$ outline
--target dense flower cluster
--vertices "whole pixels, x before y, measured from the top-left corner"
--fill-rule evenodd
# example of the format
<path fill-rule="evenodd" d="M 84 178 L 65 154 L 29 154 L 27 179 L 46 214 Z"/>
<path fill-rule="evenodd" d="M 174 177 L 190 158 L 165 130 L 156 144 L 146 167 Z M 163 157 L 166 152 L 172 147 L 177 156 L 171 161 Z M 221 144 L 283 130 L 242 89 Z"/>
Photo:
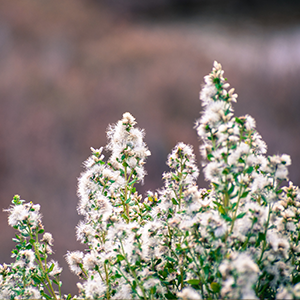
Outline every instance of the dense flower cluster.
<path fill-rule="evenodd" d="M 288 179 L 288 166 L 292 163 L 289 155 L 266 156 L 266 145 L 255 128 L 255 120 L 249 115 L 238 117 L 234 116 L 232 103 L 237 101 L 237 95 L 230 89 L 220 64 L 215 62 L 211 73 L 205 77 L 205 84 L 200 93 L 203 109 L 201 116 L 195 127 L 202 142 L 200 149 L 203 158 L 204 176 L 210 183 L 210 189 L 201 189 L 196 185 L 199 173 L 192 147 L 178 142 L 166 160 L 170 171 L 163 174 L 164 187 L 154 192 L 150 191 L 144 197 L 137 192 L 135 185 L 143 181 L 145 176 L 144 163 L 150 152 L 143 140 L 144 131 L 136 127 L 135 117 L 126 112 L 120 121 L 108 128 L 108 149 L 112 153 L 106 162 L 101 148 L 97 149 L 91 148 L 92 154 L 84 163 L 85 169 L 78 180 L 78 194 L 79 198 L 78 213 L 83 216 L 76 229 L 77 239 L 88 247 L 85 251 L 67 252 L 66 259 L 72 272 L 80 278 L 76 299 L 300 299 L 300 277 L 299 273 L 300 251 L 300 191 L 292 182 L 284 186 Z M 55 261 L 38 265 L 42 255 L 45 262 L 54 241 L 49 233 L 45 233 L 39 242 L 38 235 L 42 230 L 38 205 L 25 204 L 16 197 L 9 211 L 9 224 L 21 232 L 18 249 L 13 251 L 17 261 L 9 266 L 3 265 L 0 269 L 0 295 L 4 298 L 49 298 L 62 297 L 52 289 L 52 283 L 61 285 L 58 278 L 61 269 Z"/>

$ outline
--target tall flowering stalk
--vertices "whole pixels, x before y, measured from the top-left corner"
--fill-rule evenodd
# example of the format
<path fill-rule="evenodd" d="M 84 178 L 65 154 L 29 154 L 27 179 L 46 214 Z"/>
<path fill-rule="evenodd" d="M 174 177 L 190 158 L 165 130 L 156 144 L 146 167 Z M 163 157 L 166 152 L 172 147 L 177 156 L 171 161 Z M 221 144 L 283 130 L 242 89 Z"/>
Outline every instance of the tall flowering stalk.
<path fill-rule="evenodd" d="M 200 94 L 203 110 L 195 127 L 201 141 L 200 151 L 203 158 L 204 175 L 210 185 L 208 190 L 196 186 L 199 173 L 192 147 L 183 143 L 178 143 L 167 158 L 167 164 L 171 170 L 163 174 L 163 187 L 155 192 L 149 191 L 145 197 L 138 193 L 135 186 L 145 179 L 144 163 L 150 153 L 143 141 L 144 131 L 135 127 L 136 121 L 131 114 L 125 113 L 120 121 L 108 128 L 108 141 L 107 150 L 112 153 L 106 162 L 101 148 L 97 149 L 91 148 L 93 154 L 84 162 L 85 170 L 78 180 L 78 194 L 79 198 L 78 213 L 83 216 L 77 227 L 77 239 L 88 247 L 85 252 L 78 251 L 68 252 L 66 258 L 70 268 L 82 280 L 78 284 L 79 294 L 72 299 L 254 299 L 300 299 L 300 277 L 299 273 L 300 249 L 300 190 L 290 182 L 285 186 L 288 179 L 288 166 L 292 163 L 288 154 L 266 156 L 266 145 L 255 128 L 255 120 L 249 115 L 238 117 L 234 116 L 232 104 L 237 101 L 237 95 L 230 89 L 220 64 L 215 62 L 211 73 L 204 78 L 205 83 Z M 53 237 L 47 232 L 40 241 L 38 235 L 44 233 L 40 224 L 39 205 L 25 204 L 17 196 L 9 210 L 9 223 L 21 232 L 21 236 L 17 236 L 18 247 L 12 252 L 17 262 L 9 266 L 3 265 L 0 269 L 0 297 L 11 299 L 15 298 L 24 299 L 34 297 L 58 299 L 62 295 L 53 289 L 53 283 L 60 287 L 59 276 L 61 270 L 55 262 L 46 262 Z"/>
<path fill-rule="evenodd" d="M 226 253 L 218 268 L 222 276 L 222 283 L 221 296 L 232 298 L 274 298 L 280 288 L 286 293 L 292 293 L 291 285 L 298 282 L 298 267 L 299 251 L 298 240 L 292 238 L 298 218 L 299 195 L 298 188 L 294 187 L 292 183 L 287 187 L 282 188 L 282 182 L 288 179 L 288 173 L 287 166 L 291 164 L 290 156 L 286 155 L 265 157 L 266 146 L 255 129 L 255 120 L 248 115 L 238 118 L 233 115 L 232 103 L 238 98 L 233 89 L 226 91 L 229 86 L 224 77 L 221 65 L 215 62 L 211 74 L 205 77 L 205 85 L 200 94 L 204 111 L 196 127 L 198 134 L 203 142 L 200 151 L 205 160 L 204 171 L 206 179 L 211 182 L 212 187 L 211 194 L 214 194 L 214 204 L 223 220 L 225 220 L 227 228 L 222 239 L 222 249 Z M 290 210 L 294 211 L 290 216 L 289 229 L 281 225 L 285 219 L 283 215 Z M 242 255 L 244 263 L 236 263 Z M 288 190 L 292 190 L 293 194 L 287 194 Z M 291 257 L 295 259 L 291 264 Z"/>
<path fill-rule="evenodd" d="M 138 287 L 135 270 L 130 270 L 128 277 L 120 270 L 121 265 L 125 264 L 128 270 L 129 262 L 124 252 L 128 247 L 132 247 L 135 239 L 135 229 L 145 224 L 150 207 L 141 201 L 142 197 L 136 192 L 135 184 L 143 181 L 145 171 L 143 166 L 146 158 L 150 153 L 143 141 L 144 131 L 134 127 L 136 123 L 134 118 L 130 113 L 125 113 L 122 120 L 109 127 L 107 135 L 109 141 L 107 149 L 111 151 L 111 155 L 107 162 L 104 162 L 103 148 L 97 149 L 92 149 L 92 156 L 84 163 L 86 170 L 79 179 L 78 192 L 80 199 L 78 211 L 85 218 L 77 225 L 77 239 L 88 245 L 87 253 L 77 251 L 68 253 L 66 258 L 72 271 L 85 280 L 83 284 L 79 283 L 80 296 L 90 298 L 101 298 L 109 299 L 115 295 L 119 287 L 126 283 Z M 130 240 L 128 245 L 123 242 L 124 237 Z M 135 283 L 130 283 L 129 274 Z"/>

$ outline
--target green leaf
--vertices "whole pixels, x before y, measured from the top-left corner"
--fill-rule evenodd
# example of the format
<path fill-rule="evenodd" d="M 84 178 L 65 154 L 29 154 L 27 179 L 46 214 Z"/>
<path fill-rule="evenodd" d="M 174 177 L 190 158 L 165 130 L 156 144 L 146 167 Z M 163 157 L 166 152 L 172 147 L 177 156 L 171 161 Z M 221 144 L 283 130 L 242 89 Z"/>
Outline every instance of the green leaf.
<path fill-rule="evenodd" d="M 176 181 L 179 181 L 180 179 L 177 175 L 173 174 L 172 179 Z"/>
<path fill-rule="evenodd" d="M 234 191 L 235 185 L 233 184 L 231 184 L 231 186 L 229 190 L 228 191 L 228 195 L 229 195 Z"/>
<path fill-rule="evenodd" d="M 54 266 L 54 264 L 53 262 L 48 270 L 48 274 L 49 273 L 53 270 Z"/>
<path fill-rule="evenodd" d="M 206 276 L 210 274 L 211 270 L 211 267 L 207 265 L 206 266 L 205 265 L 203 269 Z"/>
<path fill-rule="evenodd" d="M 32 249 L 32 246 L 29 242 L 25 247 L 25 249 L 30 250 L 28 249 Z"/>
<path fill-rule="evenodd" d="M 225 211 L 223 207 L 221 206 L 219 206 L 218 209 L 221 214 L 225 214 Z"/>
<path fill-rule="evenodd" d="M 133 279 L 132 285 L 133 289 L 136 289 L 137 285 L 136 281 L 134 280 Z"/>
<path fill-rule="evenodd" d="M 125 204 L 128 204 L 131 200 L 131 198 L 128 198 L 125 202 Z"/>
<path fill-rule="evenodd" d="M 11 254 L 17 255 L 18 254 L 18 250 L 17 249 L 13 249 L 11 252 L 13 253 Z"/>
<path fill-rule="evenodd" d="M 209 153 L 208 155 L 207 153 L 207 158 L 210 162 L 213 157 L 214 157 L 213 154 Z"/>
<path fill-rule="evenodd" d="M 231 172 L 230 171 L 228 168 L 225 168 L 222 172 L 222 174 L 227 175 Z"/>
<path fill-rule="evenodd" d="M 212 290 L 213 290 L 214 293 L 219 293 L 221 289 L 221 285 L 216 282 L 212 282 L 210 285 Z"/>
<path fill-rule="evenodd" d="M 40 234 L 44 233 L 45 230 L 44 229 L 40 229 L 38 232 L 38 234 Z"/>
<path fill-rule="evenodd" d="M 117 254 L 117 257 L 118 261 L 122 261 L 126 259 L 125 258 L 123 255 L 119 254 Z"/>
<path fill-rule="evenodd" d="M 151 211 L 151 207 L 148 205 L 144 203 L 143 202 L 144 207 L 149 211 Z"/>
<path fill-rule="evenodd" d="M 248 195 L 250 191 L 245 191 L 241 196 L 240 198 L 246 198 Z"/>
<path fill-rule="evenodd" d="M 248 173 L 248 174 L 252 173 L 254 169 L 253 166 L 250 166 L 250 167 L 246 169 L 246 173 Z"/>
<path fill-rule="evenodd" d="M 35 242 L 35 240 L 34 239 L 30 239 L 29 242 L 32 246 Z"/>
<path fill-rule="evenodd" d="M 124 214 L 120 215 L 126 220 L 129 220 L 129 218 Z"/>
<path fill-rule="evenodd" d="M 174 205 L 178 205 L 178 203 L 175 198 L 172 198 L 172 202 Z"/>
<path fill-rule="evenodd" d="M 134 184 L 137 180 L 137 178 L 136 178 L 133 180 L 128 184 L 129 186 L 134 185 Z"/>
<path fill-rule="evenodd" d="M 59 286 L 59 282 L 56 281 L 58 280 L 53 279 L 52 282 L 57 285 Z"/>
<path fill-rule="evenodd" d="M 222 217 L 228 222 L 232 222 L 232 218 L 226 214 L 221 214 Z"/>
<path fill-rule="evenodd" d="M 176 262 L 176 260 L 174 258 L 167 256 L 166 257 L 167 260 L 172 262 Z"/>
<path fill-rule="evenodd" d="M 45 297 L 47 300 L 51 300 L 53 298 L 51 297 L 44 292 L 42 291 L 40 291 L 41 295 Z"/>
<path fill-rule="evenodd" d="M 37 275 L 35 275 L 31 277 L 35 283 L 40 284 L 42 281 L 41 277 Z"/>
<path fill-rule="evenodd" d="M 235 117 L 235 120 L 238 124 L 243 125 L 244 125 L 244 121 L 243 121 L 237 117 Z"/>
<path fill-rule="evenodd" d="M 70 300 L 72 298 L 71 294 L 68 294 L 66 300 Z"/>
<path fill-rule="evenodd" d="M 299 274 L 295 275 L 295 276 L 292 280 L 292 282 L 294 285 L 300 282 L 300 274 Z"/>
<path fill-rule="evenodd" d="M 176 298 L 178 297 L 174 294 L 172 294 L 169 290 L 168 293 L 164 295 L 168 300 L 178 299 Z"/>
<path fill-rule="evenodd" d="M 219 184 L 212 182 L 211 184 L 213 185 L 216 190 L 219 188 Z"/>
<path fill-rule="evenodd" d="M 198 279 L 191 279 L 187 281 L 189 284 L 194 285 L 199 285 L 200 284 L 200 280 Z"/>
<path fill-rule="evenodd" d="M 265 240 L 265 234 L 261 232 L 259 232 L 259 240 L 261 241 Z"/>
<path fill-rule="evenodd" d="M 244 213 L 240 213 L 240 214 L 236 216 L 236 219 L 240 219 L 244 217 L 246 214 L 246 212 L 242 212 Z"/>

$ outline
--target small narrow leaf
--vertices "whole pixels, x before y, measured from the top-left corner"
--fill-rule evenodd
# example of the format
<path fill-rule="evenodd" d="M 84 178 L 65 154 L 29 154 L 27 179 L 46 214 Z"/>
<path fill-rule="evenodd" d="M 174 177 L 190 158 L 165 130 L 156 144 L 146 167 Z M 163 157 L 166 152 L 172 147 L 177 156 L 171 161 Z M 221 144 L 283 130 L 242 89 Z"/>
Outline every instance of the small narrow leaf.
<path fill-rule="evenodd" d="M 199 285 L 200 284 L 200 280 L 198 279 L 191 279 L 187 281 L 189 284 L 194 285 Z"/>

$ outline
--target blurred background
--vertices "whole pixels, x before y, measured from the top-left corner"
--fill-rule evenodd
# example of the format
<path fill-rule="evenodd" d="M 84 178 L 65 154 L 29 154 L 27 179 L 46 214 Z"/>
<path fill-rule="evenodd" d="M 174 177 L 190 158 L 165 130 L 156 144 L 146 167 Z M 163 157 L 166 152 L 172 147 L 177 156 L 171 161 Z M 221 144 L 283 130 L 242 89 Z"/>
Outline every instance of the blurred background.
<path fill-rule="evenodd" d="M 7 214 L 1 210 L 8 207 L 14 194 L 20 194 L 21 198 L 41 204 L 44 227 L 54 235 L 54 256 L 65 269 L 62 276 L 64 293 L 77 294 L 76 276 L 70 273 L 64 259 L 67 250 L 84 249 L 76 240 L 74 228 L 80 219 L 76 212 L 77 200 L 76 191 L 77 179 L 82 169 L 82 163 L 90 154 L 90 146 L 97 148 L 106 144 L 106 127 L 119 120 L 124 112 L 129 111 L 136 117 L 139 127 L 146 129 L 146 141 L 152 154 L 146 165 L 148 174 L 144 186 L 138 187 L 141 193 L 161 187 L 161 174 L 167 169 L 165 162 L 168 154 L 179 140 L 193 145 L 200 165 L 198 150 L 199 142 L 193 126 L 202 108 L 198 96 L 204 76 L 211 71 L 213 61 L 218 60 L 222 64 L 229 82 L 239 95 L 238 102 L 234 107 L 237 115 L 251 114 L 256 120 L 258 129 L 268 146 L 268 154 L 286 153 L 291 155 L 290 178 L 296 185 L 300 185 L 300 80 L 300 2 L 296 0 L 274 0 L 270 1 L 252 0 L 153 0 L 149 1 L 131 0 L 34 0 L 8 1 L 0 0 L 0 7 L 0 239 L 0 263 L 11 261 L 10 252 L 15 245 L 11 240 L 15 232 L 7 224 Z M 201 173 L 199 181 L 201 187 L 207 186 Z"/>

